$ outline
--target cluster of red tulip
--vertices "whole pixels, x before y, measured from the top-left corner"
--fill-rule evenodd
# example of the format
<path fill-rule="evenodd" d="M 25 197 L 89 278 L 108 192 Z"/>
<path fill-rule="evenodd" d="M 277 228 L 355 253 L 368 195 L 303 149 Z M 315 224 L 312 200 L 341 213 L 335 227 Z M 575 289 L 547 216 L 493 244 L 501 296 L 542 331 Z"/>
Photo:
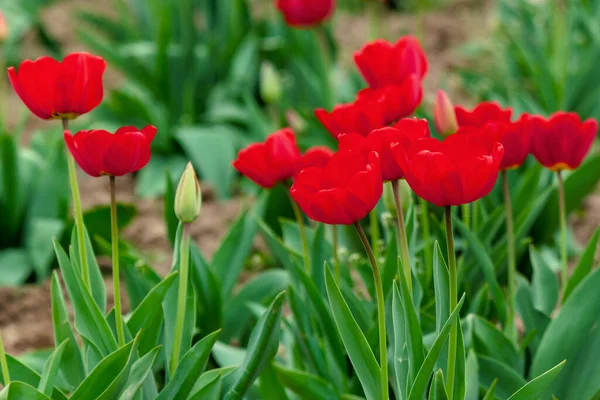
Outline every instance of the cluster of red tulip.
<path fill-rule="evenodd" d="M 310 150 L 301 157 L 293 132 L 287 128 L 269 136 L 265 143 L 253 144 L 241 151 L 233 166 L 265 189 L 292 178 L 291 195 L 310 219 L 330 224 L 352 224 L 365 217 L 376 205 L 382 193 L 382 182 L 405 179 L 416 194 L 437 206 L 448 206 L 466 204 L 484 197 L 492 190 L 500 171 L 519 167 L 530 153 L 544 166 L 555 171 L 578 168 L 591 146 L 597 131 L 596 120 L 581 121 L 575 113 L 558 112 L 548 119 L 524 114 L 515 122 L 511 122 L 512 110 L 490 102 L 480 104 L 471 111 L 459 107 L 448 109 L 449 102 L 444 98 L 436 102 L 435 120 L 439 130 L 449 134 L 443 141 L 430 137 L 427 120 L 406 117 L 414 112 L 422 98 L 421 82 L 427 71 L 427 60 L 417 40 L 411 37 L 403 37 L 395 45 L 379 40 L 372 42 L 355 54 L 355 62 L 369 87 L 361 91 L 353 103 L 336 106 L 331 113 L 317 108 L 315 115 L 329 132 L 338 140 L 339 148 L 335 154 L 322 149 Z M 310 156 L 316 152 L 320 153 L 318 157 Z"/>

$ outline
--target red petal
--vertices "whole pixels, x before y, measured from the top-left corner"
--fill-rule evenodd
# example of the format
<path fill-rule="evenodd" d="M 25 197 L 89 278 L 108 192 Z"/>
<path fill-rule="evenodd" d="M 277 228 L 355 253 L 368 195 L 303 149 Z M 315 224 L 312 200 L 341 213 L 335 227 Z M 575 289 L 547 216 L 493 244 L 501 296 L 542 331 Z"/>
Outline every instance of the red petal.
<path fill-rule="evenodd" d="M 120 176 L 137 171 L 144 167 L 149 162 L 151 155 L 150 146 L 143 134 L 139 132 L 128 132 L 115 136 L 111 144 L 107 149 L 104 155 L 103 162 L 104 170 L 108 175 Z"/>
<path fill-rule="evenodd" d="M 55 94 L 57 77 L 60 66 L 59 62 L 49 57 L 41 57 L 34 61 L 26 60 L 21 63 L 17 73 L 12 66 L 8 71 L 9 78 L 14 89 L 23 102 L 30 110 L 35 115 L 43 119 L 51 119 L 53 115 L 53 105 Z"/>

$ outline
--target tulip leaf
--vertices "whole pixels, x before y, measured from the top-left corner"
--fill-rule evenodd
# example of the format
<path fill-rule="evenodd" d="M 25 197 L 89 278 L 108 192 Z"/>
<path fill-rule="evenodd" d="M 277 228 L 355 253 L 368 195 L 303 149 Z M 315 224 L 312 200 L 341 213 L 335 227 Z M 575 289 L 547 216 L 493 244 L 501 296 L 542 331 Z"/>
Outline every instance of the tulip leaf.
<path fill-rule="evenodd" d="M 147 353 L 132 364 L 129 376 L 117 400 L 133 400 L 146 379 L 151 376 L 152 368 L 160 351 L 160 347 L 156 347 Z"/>
<path fill-rule="evenodd" d="M 253 383 L 267 363 L 271 361 L 275 355 L 279 346 L 280 326 L 281 321 L 284 296 L 285 292 L 281 292 L 273 301 L 269 308 L 260 318 L 251 334 L 246 355 L 243 362 L 237 369 L 232 377 L 233 383 L 225 396 L 224 400 L 241 400 L 248 391 Z"/>
<path fill-rule="evenodd" d="M 18 381 L 33 387 L 37 387 L 42 379 L 39 374 L 9 354 L 6 355 L 10 378 L 11 378 L 11 385 L 16 383 Z M 52 393 L 52 399 L 62 400 L 66 400 L 67 398 L 60 390 L 55 387 Z M 4 376 L 0 372 L 0 383 L 5 384 Z M 24 397 L 15 397 L 15 399 L 21 399 Z"/>
<path fill-rule="evenodd" d="M 394 290 L 399 292 L 403 308 L 403 313 L 405 317 L 404 324 L 406 331 L 406 337 L 409 360 L 409 381 L 415 381 L 418 372 L 422 365 L 425 357 L 425 350 L 423 344 L 423 338 L 419 319 L 413 301 L 411 293 L 408 288 L 408 286 L 403 274 L 400 274 L 400 288 L 399 291 L 396 282 L 394 282 Z M 401 266 L 401 258 L 398 256 L 399 270 L 403 270 Z"/>
<path fill-rule="evenodd" d="M 556 275 L 546 263 L 539 252 L 534 248 L 530 246 L 530 258 L 533 269 L 532 284 L 535 308 L 547 315 L 550 316 L 554 310 L 559 296 L 559 287 Z"/>
<path fill-rule="evenodd" d="M 274 362 L 273 362 L 266 365 L 261 374 L 259 378 L 258 385 L 260 389 L 261 398 L 265 400 L 289 400 L 283 383 L 278 377 L 275 371 Z"/>
<path fill-rule="evenodd" d="M 473 323 L 474 341 L 474 346 L 478 354 L 493 357 L 498 361 L 502 362 L 514 369 L 522 373 L 524 368 L 524 361 L 512 343 L 505 334 L 489 322 L 478 316 L 474 315 L 470 317 Z"/>
<path fill-rule="evenodd" d="M 466 389 L 465 400 L 479 400 L 479 368 L 476 353 L 471 349 L 467 357 L 466 362 Z"/>
<path fill-rule="evenodd" d="M 444 259 L 442 255 L 442 251 L 438 242 L 436 241 L 434 245 L 433 262 L 434 291 L 435 297 L 436 323 L 436 333 L 439 335 L 445 322 L 448 318 L 450 314 L 449 297 L 449 272 Z M 445 369 L 447 366 L 447 345 L 445 345 L 441 352 L 436 365 L 438 369 Z"/>
<path fill-rule="evenodd" d="M 85 285 L 78 271 L 74 270 L 68 257 L 58 242 L 54 239 L 54 247 L 65 284 L 75 311 L 75 326 L 79 333 L 96 346 L 103 356 L 106 356 L 117 349 L 117 344 L 109 326 L 103 315 Z"/>
<path fill-rule="evenodd" d="M 191 253 L 192 283 L 195 289 L 198 304 L 197 309 L 197 321 L 201 321 L 200 330 L 200 334 L 205 334 L 223 328 L 223 311 L 221 289 L 218 279 L 213 272 L 197 246 L 191 242 L 190 247 Z"/>
<path fill-rule="evenodd" d="M 20 400 L 24 399 L 31 400 L 51 400 L 51 398 L 29 385 L 23 382 L 13 381 L 6 387 L 0 392 L 0 400 Z"/>
<path fill-rule="evenodd" d="M 200 389 L 193 395 L 188 396 L 188 400 L 221 400 L 222 384 L 222 380 L 220 376 L 216 376 L 215 378 Z"/>
<path fill-rule="evenodd" d="M 193 387 L 196 380 L 202 373 L 205 368 L 212 349 L 221 331 L 217 331 L 204 338 L 193 346 L 183 357 L 180 361 L 176 369 L 172 378 L 162 391 L 156 400 L 174 399 L 184 397 L 188 395 Z"/>
<path fill-rule="evenodd" d="M 428 400 L 448 400 L 448 396 L 444 381 L 443 372 L 442 370 L 438 370 L 434 375 L 433 381 L 430 388 Z"/>
<path fill-rule="evenodd" d="M 33 271 L 33 267 L 29 261 L 27 254 L 23 249 L 2 249 L 0 252 L 0 286 L 18 286 L 23 284 L 31 274 Z"/>
<path fill-rule="evenodd" d="M 394 337 L 393 343 L 394 349 L 393 365 L 396 382 L 396 389 L 399 393 L 398 397 L 402 399 L 406 399 L 408 395 L 408 374 L 409 370 L 408 351 L 406 344 L 406 338 L 405 317 L 400 294 L 395 284 L 392 291 L 392 318 Z"/>
<path fill-rule="evenodd" d="M 510 396 L 508 400 L 524 400 L 542 398 L 546 389 L 554 380 L 564 367 L 566 360 L 565 360 L 543 374 L 533 379 L 511 396 Z"/>
<path fill-rule="evenodd" d="M 50 238 L 55 237 L 61 237 L 65 224 L 61 219 L 55 218 L 42 218 L 38 217 L 30 220 L 27 226 L 25 236 L 25 246 L 28 256 L 35 271 L 37 280 L 41 281 L 47 278 L 50 272 L 50 268 L 51 264 L 54 260 L 54 252 Z"/>
<path fill-rule="evenodd" d="M 331 384 L 320 377 L 298 370 L 289 369 L 279 365 L 275 364 L 275 371 L 282 384 L 302 398 L 318 400 L 332 400 L 339 399 L 339 395 Z"/>
<path fill-rule="evenodd" d="M 7 232 L 2 232 L 0 237 L 10 237 L 16 235 L 24 203 L 20 201 L 22 186 L 20 185 L 19 172 L 18 152 L 16 140 L 13 136 L 3 133 L 0 136 L 0 159 L 2 163 L 0 167 L 0 200 L 0 204 L 5 209 L 0 211 L 4 211 L 3 216 L 3 229 Z"/>
<path fill-rule="evenodd" d="M 61 362 L 61 358 L 66 346 L 69 342 L 70 339 L 65 339 L 52 353 L 50 357 L 47 360 L 44 366 L 40 381 L 38 385 L 38 390 L 46 395 L 51 396 L 53 391 L 54 384 L 58 373 Z"/>
<path fill-rule="evenodd" d="M 576 267 L 568 281 L 564 292 L 562 302 L 565 303 L 573 291 L 590 272 L 594 263 L 594 258 L 597 248 L 598 242 L 600 235 L 600 228 L 597 228 L 589 242 Z"/>
<path fill-rule="evenodd" d="M 325 276 L 326 288 L 332 313 L 343 342 L 351 362 L 361 383 L 366 396 L 367 400 L 378 400 L 381 396 L 381 370 L 368 342 L 353 316 L 332 275 L 330 270 L 326 265 L 325 272 Z"/>

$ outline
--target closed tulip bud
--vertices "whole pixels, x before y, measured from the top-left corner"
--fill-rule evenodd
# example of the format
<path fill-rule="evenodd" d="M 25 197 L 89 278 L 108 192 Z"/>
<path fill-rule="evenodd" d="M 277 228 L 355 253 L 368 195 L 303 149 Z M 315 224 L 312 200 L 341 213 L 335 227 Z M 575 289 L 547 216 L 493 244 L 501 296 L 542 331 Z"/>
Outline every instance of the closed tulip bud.
<path fill-rule="evenodd" d="M 455 133 L 458 129 L 458 124 L 453 105 L 446 93 L 442 90 L 439 90 L 436 95 L 434 106 L 434 121 L 437 132 L 445 137 Z"/>
<path fill-rule="evenodd" d="M 4 14 L 0 12 L 0 42 L 3 42 L 8 38 L 9 34 L 8 26 L 5 19 Z"/>
<path fill-rule="evenodd" d="M 270 62 L 263 62 L 261 66 L 260 75 L 260 93 L 262 98 L 266 103 L 271 104 L 277 103 L 281 99 L 282 89 L 281 77 L 275 67 Z"/>
<path fill-rule="evenodd" d="M 202 198 L 198 180 L 191 162 L 189 162 L 186 167 L 185 171 L 183 173 L 177 188 L 175 199 L 175 213 L 177 217 L 181 222 L 188 223 L 193 222 L 198 217 L 201 208 Z"/>

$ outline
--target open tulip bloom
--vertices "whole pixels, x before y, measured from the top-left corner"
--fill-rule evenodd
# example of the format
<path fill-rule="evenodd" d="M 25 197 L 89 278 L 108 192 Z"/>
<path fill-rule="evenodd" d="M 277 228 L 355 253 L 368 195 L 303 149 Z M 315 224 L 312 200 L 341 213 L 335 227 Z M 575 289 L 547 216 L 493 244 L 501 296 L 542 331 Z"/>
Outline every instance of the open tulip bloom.
<path fill-rule="evenodd" d="M 455 109 L 456 116 L 459 127 L 469 126 L 472 127 L 483 127 L 489 123 L 507 123 L 511 121 L 512 113 L 513 112 L 511 108 L 507 108 L 503 109 L 497 102 L 481 102 L 471 110 L 468 110 L 461 106 L 456 106 Z"/>
<path fill-rule="evenodd" d="M 287 24 L 294 27 L 301 28 L 305 28 L 320 24 L 329 18 L 333 13 L 335 9 L 335 0 L 276 0 L 276 6 L 282 14 Z"/>

